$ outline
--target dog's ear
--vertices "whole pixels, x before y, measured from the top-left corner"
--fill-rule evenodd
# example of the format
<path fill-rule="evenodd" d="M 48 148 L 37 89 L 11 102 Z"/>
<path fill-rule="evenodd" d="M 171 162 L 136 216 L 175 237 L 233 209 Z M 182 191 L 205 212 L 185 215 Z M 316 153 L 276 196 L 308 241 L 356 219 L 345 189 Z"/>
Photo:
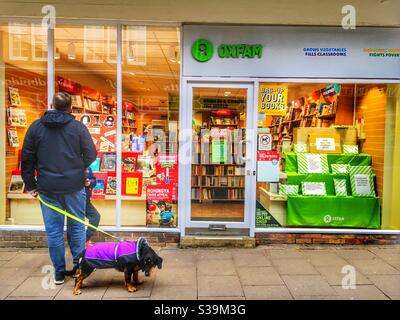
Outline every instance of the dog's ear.
<path fill-rule="evenodd" d="M 163 259 L 160 257 L 158 257 L 157 261 L 157 265 L 158 269 L 162 269 L 162 265 Z"/>

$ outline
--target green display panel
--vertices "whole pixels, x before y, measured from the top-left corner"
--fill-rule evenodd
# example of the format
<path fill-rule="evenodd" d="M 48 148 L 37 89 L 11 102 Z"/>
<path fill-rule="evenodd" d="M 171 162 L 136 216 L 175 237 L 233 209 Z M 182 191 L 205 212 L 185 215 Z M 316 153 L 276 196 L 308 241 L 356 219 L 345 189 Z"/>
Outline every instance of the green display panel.
<path fill-rule="evenodd" d="M 327 154 L 329 169 L 332 164 L 348 164 L 354 166 L 367 166 L 371 165 L 372 161 L 371 155 L 365 154 Z M 295 152 L 284 152 L 285 158 L 285 172 L 290 173 L 288 172 L 293 172 L 298 173 L 297 157 Z"/>
<path fill-rule="evenodd" d="M 328 196 L 324 197 L 316 196 L 289 196 L 287 207 L 287 225 L 293 227 L 338 227 L 361 228 L 367 228 L 376 229 L 380 227 L 380 207 L 379 198 L 364 198 L 342 197 Z"/>

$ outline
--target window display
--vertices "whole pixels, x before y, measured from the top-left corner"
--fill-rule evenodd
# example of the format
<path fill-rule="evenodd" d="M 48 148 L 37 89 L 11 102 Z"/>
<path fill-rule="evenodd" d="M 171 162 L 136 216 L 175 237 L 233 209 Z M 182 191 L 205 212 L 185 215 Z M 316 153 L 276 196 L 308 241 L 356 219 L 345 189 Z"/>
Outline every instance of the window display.
<path fill-rule="evenodd" d="M 384 130 L 369 128 L 370 136 L 366 136 L 365 101 L 365 93 L 353 85 L 294 84 L 288 84 L 288 98 L 285 116 L 267 115 L 265 120 L 259 121 L 259 128 L 269 129 L 273 136 L 273 149 L 281 152 L 283 158 L 280 177 L 279 194 L 266 190 L 270 186 L 258 180 L 259 193 L 257 202 L 258 210 L 265 210 L 275 219 L 284 212 L 286 227 L 331 227 L 380 228 L 381 218 L 381 204 L 383 193 L 380 187 L 383 179 L 383 153 L 385 134 Z M 371 96 L 378 93 L 375 88 L 382 85 L 364 86 Z M 369 144 L 368 138 L 372 140 L 375 148 L 366 148 Z M 380 99 L 381 107 L 385 108 L 387 101 Z M 353 119 L 362 119 L 357 126 Z M 381 146 L 376 145 L 378 140 L 383 142 Z M 279 195 L 288 199 L 277 198 Z"/>

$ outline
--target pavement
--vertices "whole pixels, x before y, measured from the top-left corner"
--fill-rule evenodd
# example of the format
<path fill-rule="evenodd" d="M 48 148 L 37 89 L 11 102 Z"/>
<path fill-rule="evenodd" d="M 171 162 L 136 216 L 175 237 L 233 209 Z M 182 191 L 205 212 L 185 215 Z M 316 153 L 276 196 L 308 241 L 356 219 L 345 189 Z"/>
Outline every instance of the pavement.
<path fill-rule="evenodd" d="M 275 245 L 271 246 L 259 246 L 253 249 L 215 248 L 180 249 L 175 247 L 155 248 L 164 259 L 163 268 L 150 277 L 146 277 L 136 293 L 128 293 L 123 286 L 123 274 L 113 269 L 97 270 L 85 281 L 81 296 L 72 296 L 73 279 L 68 278 L 63 285 L 55 286 L 52 283 L 50 260 L 46 249 L 21 250 L 15 249 L 0 249 L 0 299 L 71 299 L 75 300 L 90 299 L 169 300 L 174 299 L 229 300 L 293 300 L 332 300 L 344 299 L 381 300 L 400 300 L 400 245 L 382 246 L 334 246 Z M 68 259 L 70 265 L 70 255 Z"/>

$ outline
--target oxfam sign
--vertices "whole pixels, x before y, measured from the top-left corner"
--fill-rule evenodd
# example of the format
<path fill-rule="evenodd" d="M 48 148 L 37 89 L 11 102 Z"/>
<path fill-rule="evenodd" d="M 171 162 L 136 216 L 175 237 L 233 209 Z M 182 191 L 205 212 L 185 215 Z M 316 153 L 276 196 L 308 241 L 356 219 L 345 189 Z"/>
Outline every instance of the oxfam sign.
<path fill-rule="evenodd" d="M 223 44 L 218 45 L 218 57 L 223 59 L 227 58 L 244 59 L 251 59 L 256 58 L 260 59 L 262 56 L 263 46 L 259 44 Z M 213 57 L 214 49 L 213 44 L 209 40 L 203 39 L 199 39 L 193 43 L 191 51 L 192 55 L 194 59 L 200 62 L 205 62 L 209 60 Z"/>

